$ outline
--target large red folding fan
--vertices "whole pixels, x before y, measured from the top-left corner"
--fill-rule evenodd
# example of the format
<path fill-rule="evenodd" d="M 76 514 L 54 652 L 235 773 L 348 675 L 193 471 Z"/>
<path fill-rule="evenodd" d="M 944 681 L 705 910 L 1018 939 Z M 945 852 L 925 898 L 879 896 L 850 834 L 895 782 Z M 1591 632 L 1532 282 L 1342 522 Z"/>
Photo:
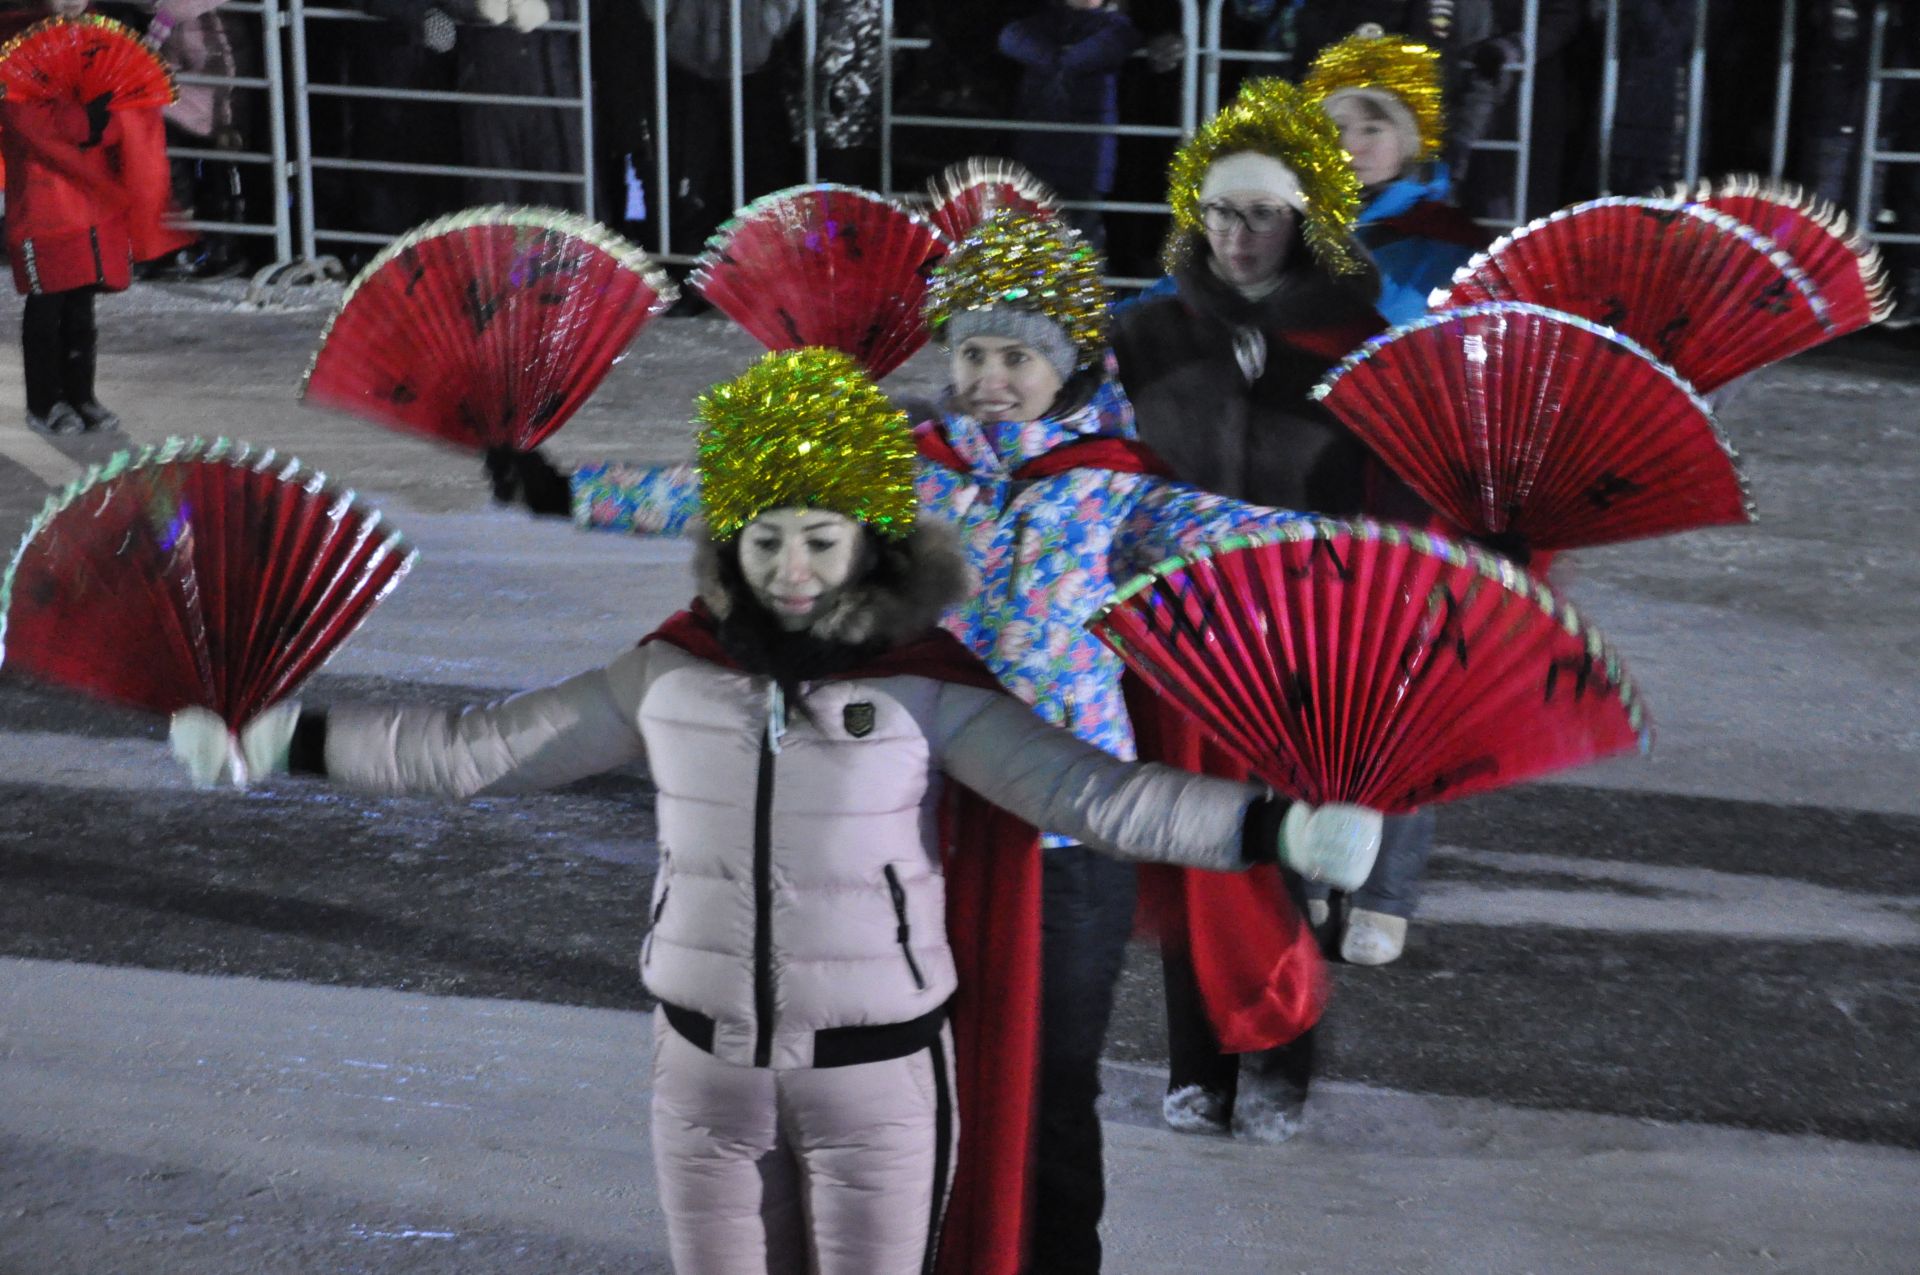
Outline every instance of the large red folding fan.
<path fill-rule="evenodd" d="M 1847 216 L 1824 200 L 1788 183 L 1775 183 L 1750 174 L 1666 190 L 1659 197 L 1699 204 L 1730 216 L 1773 241 L 1808 275 L 1827 305 L 1834 336 L 1844 335 L 1885 318 L 1893 310 L 1894 298 L 1885 266 L 1876 247 L 1849 224 Z"/>
<path fill-rule="evenodd" d="M 409 568 L 414 553 L 377 513 L 291 460 L 225 441 L 171 440 L 159 447 L 118 455 L 49 500 L 17 550 L 0 589 L 0 660 L 5 668 L 91 695 L 162 713 L 194 705 L 215 711 L 235 730 L 292 691 L 346 639 Z"/>
<path fill-rule="evenodd" d="M 828 183 L 777 191 L 748 205 L 713 235 L 692 276 L 693 287 L 771 351 L 823 345 L 853 356 L 876 381 L 903 363 L 929 339 L 920 308 L 931 270 L 951 247 L 931 222 L 868 191 Z"/>
<path fill-rule="evenodd" d="M 1532 550 L 1562 550 L 1751 520 L 1751 507 L 1732 449 L 1699 396 L 1635 342 L 1586 320 L 1529 304 L 1508 302 L 1466 307 L 1425 317 L 1369 342 L 1331 373 L 1313 393 L 1406 482 L 1449 520 L 1472 534 L 1514 536 Z"/>
<path fill-rule="evenodd" d="M 503 445 L 527 451 L 561 427 L 597 388 L 642 328 L 678 298 L 671 280 L 636 246 L 591 221 L 555 209 L 480 207 L 427 223 L 382 250 L 353 281 L 324 335 L 302 390 L 308 401 L 474 450 Z"/>
<path fill-rule="evenodd" d="M 171 72 L 134 31 L 110 19 L 90 14 L 74 18 L 53 18 L 35 25 L 0 46 L 0 92 L 14 101 L 62 100 L 83 104 L 108 95 L 110 109 L 160 108 L 174 103 L 177 95 Z"/>
<path fill-rule="evenodd" d="M 949 239 L 956 244 L 982 223 L 1002 209 L 1013 209 L 1040 216 L 1052 216 L 1057 212 L 1058 198 L 1054 191 L 1026 167 L 1008 158 L 976 156 L 951 165 L 927 184 L 932 206 L 930 220 Z"/>
<path fill-rule="evenodd" d="M 1089 625 L 1143 679 L 1277 790 L 1310 803 L 1353 802 L 1394 814 L 1583 763 L 1648 742 L 1649 733 L 1637 695 L 1605 641 L 1536 580 L 1506 561 L 1395 525 L 1302 520 L 1295 528 L 1230 541 L 1166 563 L 1122 589 Z"/>
<path fill-rule="evenodd" d="M 1495 301 L 1528 301 L 1592 320 L 1638 341 L 1702 392 L 1818 344 L 1832 334 L 1826 304 L 1805 272 L 1775 243 L 1733 218 L 1703 206 L 1643 198 L 1608 197 L 1567 208 L 1509 233 L 1467 264 L 1432 302 L 1433 310 Z"/>

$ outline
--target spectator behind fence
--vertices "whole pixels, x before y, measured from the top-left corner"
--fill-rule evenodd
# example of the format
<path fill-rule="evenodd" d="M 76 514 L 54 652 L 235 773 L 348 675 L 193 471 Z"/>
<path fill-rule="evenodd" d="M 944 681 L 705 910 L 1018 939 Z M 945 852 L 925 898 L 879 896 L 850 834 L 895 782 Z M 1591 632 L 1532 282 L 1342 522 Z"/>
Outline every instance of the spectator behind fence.
<path fill-rule="evenodd" d="M 229 37 L 226 18 L 217 11 L 225 0 L 159 0 L 145 32 L 146 43 L 179 76 L 231 78 L 241 73 L 234 38 Z M 232 87 L 194 81 L 177 84 L 177 101 L 163 112 L 170 145 L 235 151 L 247 149 L 237 119 Z M 199 159 L 177 159 L 172 163 L 174 203 L 184 217 L 213 221 L 242 222 L 248 219 L 248 202 L 240 164 Z M 248 266 L 246 247 L 229 234 L 207 234 L 195 250 L 184 250 L 168 268 L 185 277 L 225 277 Z"/>
<path fill-rule="evenodd" d="M 711 233 L 736 208 L 731 185 L 730 82 L 732 73 L 729 5 L 711 0 L 640 0 L 648 21 L 655 23 L 664 3 L 665 45 L 669 65 L 667 126 L 673 251 L 697 253 Z M 802 0 L 741 0 L 740 66 L 743 119 L 745 201 L 798 180 L 799 168 L 783 118 L 779 68 L 769 65 L 799 14 Z"/>
<path fill-rule="evenodd" d="M 476 0 L 485 23 L 462 26 L 454 43 L 456 89 L 463 93 L 564 99 L 581 97 L 577 35 L 543 30 L 550 20 L 573 21 L 579 12 L 576 0 Z M 466 103 L 458 107 L 463 163 L 478 168 L 579 173 L 583 171 L 581 115 L 577 108 Z M 583 191 L 578 184 L 515 177 L 477 176 L 465 180 L 466 203 L 539 205 L 583 211 Z"/>
<path fill-rule="evenodd" d="M 885 40 L 880 0 L 819 0 L 814 73 L 814 124 L 818 131 L 819 179 L 874 189 L 879 188 L 879 111 Z M 786 100 L 795 143 L 803 146 L 808 125 L 803 47 L 788 68 Z"/>
<path fill-rule="evenodd" d="M 1129 17 L 1103 0 L 1044 0 L 1039 12 L 1008 24 L 999 35 L 999 50 L 1023 67 L 1019 96 L 1019 119 L 1031 121 L 1112 125 L 1118 122 L 1118 72 L 1141 39 Z M 1113 190 L 1118 140 L 1110 133 L 1020 131 L 1015 135 L 1014 156 L 1069 201 L 1101 200 Z M 1096 247 L 1105 247 L 1104 219 L 1096 210 L 1069 210 L 1066 218 Z"/>

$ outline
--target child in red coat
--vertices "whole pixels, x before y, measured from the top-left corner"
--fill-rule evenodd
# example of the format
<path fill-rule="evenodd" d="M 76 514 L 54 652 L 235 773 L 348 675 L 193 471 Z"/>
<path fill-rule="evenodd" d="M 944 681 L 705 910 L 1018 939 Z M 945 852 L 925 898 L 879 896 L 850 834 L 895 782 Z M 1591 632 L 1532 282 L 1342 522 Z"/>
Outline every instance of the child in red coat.
<path fill-rule="evenodd" d="M 162 119 L 157 109 L 114 109 L 110 92 L 84 101 L 64 94 L 38 100 L 0 99 L 0 153 L 6 168 L 6 241 L 18 290 L 27 297 L 22 335 L 29 427 L 41 432 L 61 434 L 116 427 L 118 418 L 98 401 L 95 391 L 96 340 L 94 293 L 127 288 L 133 262 L 171 253 L 191 238 L 163 225 L 169 191 Z M 52 0 L 48 8 L 55 18 L 76 18 L 86 9 L 86 0 Z"/>

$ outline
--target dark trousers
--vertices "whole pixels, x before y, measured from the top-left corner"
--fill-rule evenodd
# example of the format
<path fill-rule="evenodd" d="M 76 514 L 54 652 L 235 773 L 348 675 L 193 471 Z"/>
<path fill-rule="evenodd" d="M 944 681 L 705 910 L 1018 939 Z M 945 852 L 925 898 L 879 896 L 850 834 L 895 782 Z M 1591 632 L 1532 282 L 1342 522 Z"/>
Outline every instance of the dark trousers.
<path fill-rule="evenodd" d="M 1168 950 L 1161 954 L 1167 1016 L 1170 1093 L 1194 1084 L 1224 1096 L 1230 1112 L 1243 1075 L 1290 1086 L 1303 1102 L 1313 1074 L 1319 1027 L 1311 1028 L 1293 1041 L 1273 1048 L 1242 1054 L 1223 1053 L 1206 1013 L 1190 959 L 1184 953 Z M 1297 908 L 1304 914 L 1305 898 L 1299 877 L 1285 871 L 1282 876 Z"/>
<path fill-rule="evenodd" d="M 1418 810 L 1408 815 L 1388 817 L 1384 823 L 1380 850 L 1368 879 L 1349 899 L 1354 907 L 1409 919 L 1415 914 L 1420 897 L 1420 886 L 1432 851 L 1435 823 L 1434 812 L 1430 808 Z M 1307 897 L 1325 899 L 1330 893 L 1326 886 L 1308 885 Z"/>
<path fill-rule="evenodd" d="M 1101 1133 L 1096 1104 L 1100 1092 L 1099 1061 L 1134 912 L 1136 869 L 1076 845 L 1043 852 L 1042 1028 L 1033 1267 L 1036 1275 L 1079 1275 L 1100 1270 L 1101 1250 L 1097 1227 L 1104 1205 Z"/>
<path fill-rule="evenodd" d="M 62 400 L 76 407 L 93 401 L 97 342 L 93 292 L 87 288 L 63 292 L 27 296 L 22 326 L 22 339 L 28 412 L 43 419 Z"/>

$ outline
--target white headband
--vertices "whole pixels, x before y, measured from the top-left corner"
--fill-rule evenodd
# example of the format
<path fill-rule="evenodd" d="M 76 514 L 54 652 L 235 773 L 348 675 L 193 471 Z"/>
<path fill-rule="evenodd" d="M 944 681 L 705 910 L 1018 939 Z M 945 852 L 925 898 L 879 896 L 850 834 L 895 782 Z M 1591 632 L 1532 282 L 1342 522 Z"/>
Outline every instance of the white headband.
<path fill-rule="evenodd" d="M 1271 196 L 1304 213 L 1307 204 L 1300 183 L 1294 172 L 1278 159 L 1258 152 L 1241 151 L 1224 156 L 1209 167 L 1200 192 L 1200 200 L 1203 204 L 1229 194 L 1257 193 Z"/>

